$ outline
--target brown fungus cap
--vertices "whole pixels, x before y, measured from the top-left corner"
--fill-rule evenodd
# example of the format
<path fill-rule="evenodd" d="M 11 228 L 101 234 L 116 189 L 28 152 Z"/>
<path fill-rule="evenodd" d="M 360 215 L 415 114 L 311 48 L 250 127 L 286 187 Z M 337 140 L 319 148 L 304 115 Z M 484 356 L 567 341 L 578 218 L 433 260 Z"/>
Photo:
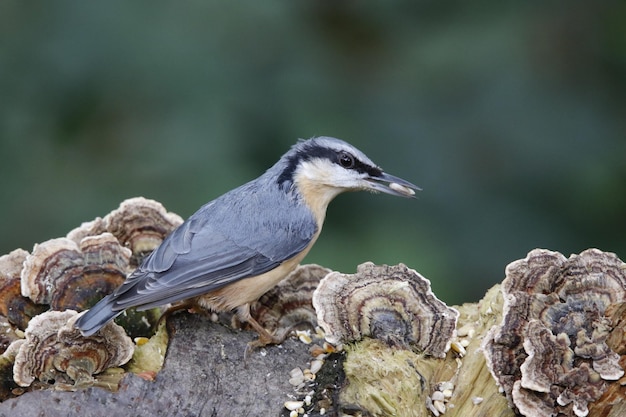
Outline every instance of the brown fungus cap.
<path fill-rule="evenodd" d="M 262 296 L 259 300 L 252 304 L 251 308 L 253 317 L 267 330 L 279 334 L 291 330 L 310 328 L 314 329 L 317 325 L 317 318 L 312 303 L 313 292 L 319 284 L 320 280 L 326 276 L 332 270 L 313 264 L 299 266 L 278 284 Z"/>
<path fill-rule="evenodd" d="M 183 222 L 182 218 L 176 214 L 167 211 L 161 203 L 141 197 L 135 197 L 123 201 L 118 208 L 109 213 L 103 218 L 97 218 L 90 222 L 84 223 L 79 227 L 69 232 L 67 237 L 79 243 L 85 236 L 99 235 L 104 232 L 109 232 L 117 238 L 121 245 L 129 248 L 132 252 L 131 267 L 137 267 L 141 260 L 161 243 L 165 237 Z"/>
<path fill-rule="evenodd" d="M 368 262 L 358 266 L 357 273 L 352 275 L 335 272 L 328 274 L 320 283 L 313 296 L 313 304 L 316 310 L 319 324 L 326 332 L 326 339 L 332 344 L 359 340 L 365 337 L 380 339 L 391 345 L 409 347 L 435 357 L 444 357 L 454 334 L 458 312 L 436 298 L 431 290 L 429 281 L 418 273 L 402 264 L 394 266 L 378 266 Z"/>
<path fill-rule="evenodd" d="M 626 266 L 615 254 L 590 249 L 566 259 L 561 253 L 537 249 L 530 252 L 526 258 L 509 264 L 506 269 L 506 277 L 502 286 L 504 301 L 503 321 L 489 332 L 483 347 L 490 371 L 504 391 L 512 406 L 524 416 L 587 416 L 589 403 L 598 400 L 606 388 L 607 382 L 619 379 L 625 373 L 619 364 L 619 355 L 611 350 L 606 342 L 613 325 L 605 314 L 610 306 L 622 303 L 626 297 Z"/>
<path fill-rule="evenodd" d="M 79 243 L 67 238 L 57 238 L 35 245 L 32 253 L 26 258 L 21 274 L 21 293 L 38 304 L 48 304 L 55 310 L 75 309 L 82 310 L 89 308 L 105 295 L 110 293 L 123 283 L 129 270 L 130 250 L 121 246 L 115 237 L 108 232 L 97 236 L 86 236 Z"/>
<path fill-rule="evenodd" d="M 17 249 L 6 255 L 0 256 L 0 313 L 7 318 L 10 323 L 23 330 L 26 328 L 30 319 L 44 311 L 46 307 L 38 305 L 28 298 L 21 295 L 21 280 L 20 276 L 24 262 L 29 255 L 27 251 L 21 249 Z"/>
<path fill-rule="evenodd" d="M 13 372 L 15 382 L 21 386 L 29 386 L 37 379 L 45 384 L 52 384 L 62 389 L 68 389 L 75 387 L 89 386 L 93 381 L 92 375 L 100 373 L 108 368 L 120 366 L 131 359 L 134 349 L 134 344 L 121 327 L 111 322 L 91 337 L 83 337 L 78 329 L 74 328 L 74 323 L 79 314 L 72 310 L 60 311 L 49 311 L 33 318 L 25 331 L 25 341 L 19 341 Z"/>

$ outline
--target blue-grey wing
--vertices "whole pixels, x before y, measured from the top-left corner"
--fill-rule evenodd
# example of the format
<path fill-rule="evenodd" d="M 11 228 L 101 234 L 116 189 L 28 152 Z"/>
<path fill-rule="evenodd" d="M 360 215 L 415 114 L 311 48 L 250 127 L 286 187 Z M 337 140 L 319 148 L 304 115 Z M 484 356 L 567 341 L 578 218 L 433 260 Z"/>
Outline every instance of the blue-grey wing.
<path fill-rule="evenodd" d="M 311 213 L 296 204 L 288 204 L 284 207 L 270 207 L 262 201 L 253 203 L 244 200 L 230 201 L 227 195 L 204 206 L 164 240 L 162 244 L 147 257 L 139 268 L 130 275 L 125 283 L 113 293 L 114 310 L 119 311 L 131 307 L 149 308 L 197 296 L 223 287 L 238 280 L 268 272 L 305 249 L 311 242 L 318 228 Z M 252 194 L 245 198 L 257 198 Z"/>

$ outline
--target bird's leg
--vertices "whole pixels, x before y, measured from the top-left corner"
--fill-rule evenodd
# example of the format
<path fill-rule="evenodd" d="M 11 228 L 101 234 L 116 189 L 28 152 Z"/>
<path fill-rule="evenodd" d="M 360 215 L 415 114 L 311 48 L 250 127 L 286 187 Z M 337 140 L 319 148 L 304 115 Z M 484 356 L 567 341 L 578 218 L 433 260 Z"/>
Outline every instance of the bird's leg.
<path fill-rule="evenodd" d="M 284 341 L 285 337 L 282 335 L 276 336 L 271 334 L 256 321 L 250 314 L 250 304 L 245 304 L 245 305 L 238 307 L 236 313 L 239 320 L 243 322 L 247 322 L 259 335 L 258 339 L 249 343 L 247 348 L 251 350 L 258 347 L 262 347 L 271 344 L 279 344 Z"/>

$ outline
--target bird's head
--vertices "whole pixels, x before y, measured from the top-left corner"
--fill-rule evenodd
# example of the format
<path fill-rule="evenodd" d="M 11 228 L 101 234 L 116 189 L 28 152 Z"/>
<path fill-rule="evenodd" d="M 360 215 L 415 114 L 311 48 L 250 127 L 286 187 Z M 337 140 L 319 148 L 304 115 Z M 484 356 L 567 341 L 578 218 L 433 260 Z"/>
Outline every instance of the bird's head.
<path fill-rule="evenodd" d="M 374 192 L 380 192 L 403 197 L 413 197 L 419 187 L 405 180 L 386 173 L 358 149 L 344 141 L 328 137 L 319 137 L 296 143 L 288 153 L 283 156 L 283 169 L 278 179 L 279 185 L 288 182 L 297 188 L 309 203 L 314 200 L 326 205 L 338 194 L 347 191 L 357 191 L 362 190 Z"/>

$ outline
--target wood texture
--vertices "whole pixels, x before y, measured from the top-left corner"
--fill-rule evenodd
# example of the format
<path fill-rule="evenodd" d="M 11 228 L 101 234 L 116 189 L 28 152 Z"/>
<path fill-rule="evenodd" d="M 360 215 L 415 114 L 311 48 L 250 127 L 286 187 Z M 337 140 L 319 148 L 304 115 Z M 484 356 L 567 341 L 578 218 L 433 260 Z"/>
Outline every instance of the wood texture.
<path fill-rule="evenodd" d="M 157 376 L 153 383 L 130 373 L 123 380 L 119 392 L 113 393 L 96 387 L 76 392 L 65 392 L 46 390 L 26 393 L 20 397 L 8 400 L 0 404 L 0 417 L 23 416 L 69 417 L 134 416 L 206 417 L 225 416 L 278 416 L 289 394 L 293 394 L 293 388 L 288 382 L 290 370 L 296 366 L 305 367 L 310 358 L 307 345 L 295 340 L 287 340 L 280 346 L 273 346 L 251 352 L 244 362 L 244 355 L 247 343 L 255 338 L 257 334 L 246 331 L 237 331 L 220 324 L 212 322 L 202 315 L 179 314 L 171 318 L 171 339 L 163 370 Z"/>

